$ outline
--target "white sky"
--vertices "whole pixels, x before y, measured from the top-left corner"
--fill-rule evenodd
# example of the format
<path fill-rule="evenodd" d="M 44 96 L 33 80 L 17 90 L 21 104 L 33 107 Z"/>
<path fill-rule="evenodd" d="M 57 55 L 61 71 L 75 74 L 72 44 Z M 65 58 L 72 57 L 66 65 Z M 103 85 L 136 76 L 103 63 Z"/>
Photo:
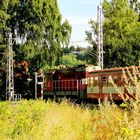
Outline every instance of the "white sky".
<path fill-rule="evenodd" d="M 58 0 L 59 8 L 63 18 L 63 20 L 67 19 L 70 23 L 72 26 L 72 32 L 71 39 L 72 43 L 74 41 L 83 41 L 80 43 L 78 42 L 78 45 L 84 45 L 84 47 L 85 47 L 87 43 L 84 42 L 85 38 L 86 38 L 85 31 L 90 29 L 89 26 L 88 22 L 91 18 L 92 19 L 96 20 L 97 18 L 97 7 L 100 3 L 100 0 Z"/>

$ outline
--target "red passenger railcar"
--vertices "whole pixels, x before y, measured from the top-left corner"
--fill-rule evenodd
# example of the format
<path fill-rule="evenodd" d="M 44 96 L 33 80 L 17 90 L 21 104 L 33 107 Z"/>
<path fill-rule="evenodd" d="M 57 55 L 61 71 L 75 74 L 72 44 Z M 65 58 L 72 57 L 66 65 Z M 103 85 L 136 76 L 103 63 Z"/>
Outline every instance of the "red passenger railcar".
<path fill-rule="evenodd" d="M 129 93 L 129 96 L 128 93 L 127 89 L 125 88 L 125 84 L 124 75 L 125 73 L 125 75 L 128 79 L 130 81 L 130 74 L 133 78 L 134 72 L 137 68 L 138 71 L 135 74 L 140 77 L 140 66 L 131 66 L 133 67 L 121 68 L 114 68 L 98 70 L 93 71 L 88 74 L 88 78 L 87 83 L 88 81 L 87 88 L 87 98 L 98 99 L 108 99 L 110 98 L 114 100 L 122 100 L 122 96 L 120 96 L 120 92 L 125 98 L 126 94 L 130 97 L 130 98 L 132 97 Z M 130 84 L 131 82 L 129 82 L 130 86 L 134 88 L 133 89 L 135 88 L 135 85 L 131 86 L 133 85 Z M 123 74 L 123 70 L 124 70 L 124 74 Z M 115 85 L 117 86 L 114 86 Z"/>

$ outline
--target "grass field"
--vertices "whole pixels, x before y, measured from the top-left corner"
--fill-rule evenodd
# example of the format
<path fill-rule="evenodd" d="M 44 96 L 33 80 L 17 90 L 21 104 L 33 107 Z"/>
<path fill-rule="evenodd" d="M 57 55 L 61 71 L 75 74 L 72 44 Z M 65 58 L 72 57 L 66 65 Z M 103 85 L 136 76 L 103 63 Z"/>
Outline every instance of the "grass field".
<path fill-rule="evenodd" d="M 111 105 L 107 104 L 106 106 L 101 106 L 97 108 L 92 109 L 87 107 L 76 105 L 69 103 L 66 99 L 59 104 L 55 102 L 49 101 L 47 102 L 39 100 L 37 101 L 30 100 L 30 101 L 23 100 L 23 101 L 17 103 L 5 102 L 0 102 L 0 140 L 13 140 L 11 139 L 20 140 L 140 140 L 140 108 L 138 105 L 131 109 L 127 108 L 123 109 L 118 107 L 115 105 Z"/>

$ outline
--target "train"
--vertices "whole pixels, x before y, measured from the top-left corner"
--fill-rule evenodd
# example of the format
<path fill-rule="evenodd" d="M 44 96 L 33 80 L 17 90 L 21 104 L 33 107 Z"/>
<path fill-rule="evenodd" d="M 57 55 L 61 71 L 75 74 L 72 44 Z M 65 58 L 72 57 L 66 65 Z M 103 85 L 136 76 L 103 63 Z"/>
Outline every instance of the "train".
<path fill-rule="evenodd" d="M 98 66 L 90 65 L 79 65 L 75 67 L 62 67 L 58 69 L 51 69 L 46 72 L 43 89 L 42 94 L 44 99 L 51 97 L 70 97 L 80 99 L 99 99 L 103 100 L 108 99 L 118 100 L 122 100 L 119 91 L 122 93 L 126 94 L 128 92 L 127 91 L 124 85 L 125 83 L 123 75 L 123 69 L 127 74 L 128 69 L 131 73 L 132 72 L 134 67 L 140 70 L 140 66 L 133 66 L 125 68 L 116 68 L 102 69 Z M 113 82 L 115 86 L 117 87 L 113 86 Z"/>

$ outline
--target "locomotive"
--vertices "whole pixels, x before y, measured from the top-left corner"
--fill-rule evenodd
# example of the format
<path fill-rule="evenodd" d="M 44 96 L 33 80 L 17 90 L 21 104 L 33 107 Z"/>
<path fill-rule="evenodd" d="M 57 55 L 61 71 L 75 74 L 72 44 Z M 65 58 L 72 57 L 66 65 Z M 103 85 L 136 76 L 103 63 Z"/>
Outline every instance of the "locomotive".
<path fill-rule="evenodd" d="M 81 99 L 100 99 L 102 100 L 110 98 L 114 100 L 122 100 L 119 93 L 117 92 L 119 91 L 125 94 L 126 90 L 124 86 L 124 81 L 123 74 L 122 70 L 124 69 L 126 72 L 126 68 L 118 68 L 102 69 L 98 66 L 88 65 L 79 65 L 75 67 L 62 67 L 59 69 L 52 69 L 47 71 L 45 78 L 44 86 L 43 91 L 43 97 L 44 99 L 50 97 L 69 97 Z M 131 71 L 132 71 L 133 67 L 128 67 L 127 69 Z M 112 81 L 117 87 L 117 89 L 113 86 Z M 135 66 L 136 69 L 137 67 L 140 71 L 140 66 Z"/>
<path fill-rule="evenodd" d="M 91 65 L 78 65 L 77 67 L 69 68 L 70 67 L 61 68 L 57 70 L 50 70 L 47 72 L 46 79 L 44 94 L 44 98 L 54 96 L 60 97 L 62 96 L 78 98 L 83 99 L 87 97 L 87 79 L 90 72 L 96 70 L 100 69 L 100 67 Z"/>

